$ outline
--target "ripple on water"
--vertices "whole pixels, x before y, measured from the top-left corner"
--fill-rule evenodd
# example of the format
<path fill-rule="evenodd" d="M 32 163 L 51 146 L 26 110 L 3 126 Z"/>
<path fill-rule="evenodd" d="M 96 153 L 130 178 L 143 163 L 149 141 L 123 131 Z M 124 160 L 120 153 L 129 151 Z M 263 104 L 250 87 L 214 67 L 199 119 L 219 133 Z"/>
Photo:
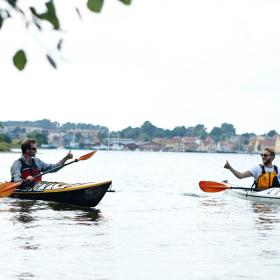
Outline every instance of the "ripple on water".
<path fill-rule="evenodd" d="M 100 151 L 95 159 L 87 162 L 76 172 L 78 166 L 66 168 L 57 173 L 51 174 L 50 178 L 59 179 L 64 178 L 68 181 L 80 181 L 111 177 L 118 192 L 106 195 L 96 210 L 90 210 L 77 208 L 66 205 L 36 201 L 21 201 L 9 198 L 1 200 L 0 209 L 1 251 L 1 277 L 5 280 L 53 279 L 64 278 L 70 280 L 82 279 L 115 280 L 131 279 L 136 280 L 150 279 L 159 280 L 197 280 L 206 279 L 221 280 L 278 279 L 280 252 L 280 210 L 279 206 L 272 207 L 268 204 L 254 204 L 244 199 L 236 198 L 228 195 L 203 193 L 195 182 L 199 182 L 203 173 L 204 177 L 218 181 L 230 173 L 222 168 L 226 158 L 239 170 L 255 164 L 257 157 L 245 155 L 226 155 L 179 153 L 121 153 Z M 66 151 L 44 151 L 40 156 L 47 162 L 62 158 Z M 8 167 L 1 164 L 11 159 L 1 153 L 0 172 Z"/>

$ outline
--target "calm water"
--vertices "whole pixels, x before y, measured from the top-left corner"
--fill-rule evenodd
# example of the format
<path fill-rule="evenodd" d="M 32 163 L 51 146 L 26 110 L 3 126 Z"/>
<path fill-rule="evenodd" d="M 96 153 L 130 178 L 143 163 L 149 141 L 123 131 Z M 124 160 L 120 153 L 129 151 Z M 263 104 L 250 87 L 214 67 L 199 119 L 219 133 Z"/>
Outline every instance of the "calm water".
<path fill-rule="evenodd" d="M 45 180 L 75 182 L 85 182 L 112 179 L 115 193 L 107 193 L 96 209 L 80 209 L 39 201 L 23 201 L 7 198 L 0 199 L 1 279 L 57 279 L 62 276 L 64 279 L 127 280 L 244 279 L 279 279 L 280 265 L 280 206 L 266 203 L 256 203 L 238 198 L 225 193 L 207 194 L 199 190 L 198 181 L 205 179 L 218 181 L 228 179 L 232 182 L 248 186 L 251 180 L 236 181 L 228 171 L 222 168 L 226 158 L 238 169 L 246 170 L 260 160 L 258 156 L 242 155 L 174 153 L 99 152 L 91 159 L 70 165 L 57 173 L 44 176 Z M 20 155 L 15 153 L 1 153 L 0 158 L 0 181 L 9 180 L 9 165 Z M 43 150 L 37 155 L 47 162 L 56 162 L 65 155 L 66 151 L 60 150 L 49 151 Z M 74 151 L 74 156 L 77 158 L 89 151 Z"/>

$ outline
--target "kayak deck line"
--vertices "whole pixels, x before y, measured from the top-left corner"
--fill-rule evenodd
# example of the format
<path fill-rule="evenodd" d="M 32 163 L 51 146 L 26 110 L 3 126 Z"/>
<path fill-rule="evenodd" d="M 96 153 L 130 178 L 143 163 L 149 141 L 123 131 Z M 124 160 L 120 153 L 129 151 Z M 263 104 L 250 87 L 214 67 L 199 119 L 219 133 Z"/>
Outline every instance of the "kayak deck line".
<path fill-rule="evenodd" d="M 244 198 L 250 198 L 258 200 L 275 201 L 279 201 L 280 199 L 280 188 L 269 188 L 269 189 L 261 191 L 247 190 L 233 189 L 227 190 L 227 192 Z"/>
<path fill-rule="evenodd" d="M 20 188 L 16 190 L 17 194 L 22 192 L 31 194 L 34 193 L 44 193 L 65 192 L 79 190 L 101 186 L 105 186 L 109 183 L 112 183 L 112 180 L 108 180 L 106 181 L 99 182 L 85 183 L 79 183 L 69 184 L 61 182 L 38 182 L 40 183 L 34 187 L 36 187 L 33 191 L 31 187 L 30 190 L 26 189 L 20 189 Z M 40 188 L 45 185 L 46 185 L 47 188 L 48 186 L 53 185 L 54 188 L 48 189 L 44 188 Z"/>

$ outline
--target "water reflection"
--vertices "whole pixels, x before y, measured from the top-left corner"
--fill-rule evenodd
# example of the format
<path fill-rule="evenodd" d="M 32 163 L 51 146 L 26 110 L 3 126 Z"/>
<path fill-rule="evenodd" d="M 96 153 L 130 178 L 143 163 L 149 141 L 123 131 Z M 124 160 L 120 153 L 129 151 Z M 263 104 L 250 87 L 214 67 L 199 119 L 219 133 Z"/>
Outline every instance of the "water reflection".
<path fill-rule="evenodd" d="M 187 192 L 189 193 L 184 193 L 181 195 L 190 197 L 199 198 L 206 197 L 206 195 L 203 195 L 195 193 Z"/>
<path fill-rule="evenodd" d="M 226 206 L 226 205 L 225 201 L 214 199 L 204 199 L 201 203 L 202 206 L 207 207 L 211 206 L 211 207 L 215 206 L 213 207 L 222 207 Z"/>
<path fill-rule="evenodd" d="M 276 225 L 279 225 L 280 219 L 278 218 L 280 210 L 280 206 L 276 205 L 271 205 L 264 203 L 252 203 L 252 208 L 254 213 L 257 213 L 257 219 L 255 220 L 257 229 L 263 240 L 271 240 L 276 233 Z M 259 255 L 263 258 L 268 259 L 272 259 L 279 258 L 280 252 L 277 247 L 271 246 L 269 245 L 274 243 L 267 243 L 269 244 L 262 243 L 263 245 Z"/>
<path fill-rule="evenodd" d="M 24 280 L 32 278 L 34 278 L 34 275 L 31 273 L 27 272 L 23 272 L 21 273 L 16 276 L 18 280 Z"/>
<path fill-rule="evenodd" d="M 48 206 L 55 211 L 69 211 L 74 212 L 74 216 L 67 216 L 71 219 L 72 219 L 78 223 L 76 224 L 90 225 L 94 224 L 92 223 L 93 221 L 95 225 L 98 225 L 101 220 L 105 220 L 99 209 L 83 207 L 72 205 L 57 203 L 50 202 L 49 201 Z"/>
<path fill-rule="evenodd" d="M 15 220 L 25 224 L 33 222 L 35 219 L 34 214 L 32 208 L 36 203 L 36 201 L 22 200 L 15 200 L 10 203 L 10 206 L 12 206 L 12 208 L 10 208 L 10 212 L 14 212 L 16 214 L 13 216 L 13 220 Z"/>
<path fill-rule="evenodd" d="M 8 211 L 13 213 L 11 219 L 14 225 L 17 221 L 26 229 L 28 230 L 14 237 L 14 241 L 21 250 L 39 250 L 42 244 L 37 240 L 35 232 L 39 232 L 41 231 L 40 227 L 44 226 L 46 220 L 51 225 L 55 227 L 60 225 L 64 226 L 67 224 L 72 226 L 75 225 L 84 225 L 88 226 L 97 225 L 104 219 L 99 209 L 84 208 L 68 205 L 51 202 L 24 200 L 19 200 L 11 200 Z M 23 279 L 27 277 L 22 275 L 18 278 Z M 58 213 L 54 215 L 53 211 Z M 59 224 L 56 222 L 59 221 Z"/>
<path fill-rule="evenodd" d="M 89 212 L 77 214 L 75 218 L 74 218 L 77 223 L 80 224 L 87 225 L 91 225 L 93 224 L 98 225 L 102 217 L 100 213 L 100 210 L 94 210 Z"/>
<path fill-rule="evenodd" d="M 15 243 L 19 245 L 17 246 L 21 249 L 26 250 L 36 250 L 40 248 L 40 244 L 36 244 L 34 240 L 34 236 L 32 235 L 26 235 L 22 236 L 19 236 L 15 238 L 14 239 Z"/>
<path fill-rule="evenodd" d="M 252 208 L 254 213 L 257 213 L 257 217 L 256 221 L 257 229 L 261 232 L 263 236 L 266 236 L 268 232 L 269 231 L 273 230 L 275 224 L 280 222 L 280 219 L 278 218 L 280 210 L 280 207 L 276 205 L 271 205 L 263 203 L 252 202 Z"/>
<path fill-rule="evenodd" d="M 61 217 L 65 220 L 70 220 L 75 221 L 79 224 L 89 225 L 93 224 L 97 225 L 101 220 L 105 220 L 99 209 L 82 207 L 78 206 L 71 205 L 52 202 L 39 201 L 25 200 L 14 200 L 9 203 L 10 207 L 8 211 L 14 213 L 15 213 L 12 218 L 13 222 L 17 221 L 23 224 L 29 224 L 39 219 L 40 219 L 40 210 L 50 210 L 62 212 L 68 213 Z M 55 216 L 57 220 L 62 216 Z M 45 216 L 42 215 L 41 219 L 45 219 Z"/>

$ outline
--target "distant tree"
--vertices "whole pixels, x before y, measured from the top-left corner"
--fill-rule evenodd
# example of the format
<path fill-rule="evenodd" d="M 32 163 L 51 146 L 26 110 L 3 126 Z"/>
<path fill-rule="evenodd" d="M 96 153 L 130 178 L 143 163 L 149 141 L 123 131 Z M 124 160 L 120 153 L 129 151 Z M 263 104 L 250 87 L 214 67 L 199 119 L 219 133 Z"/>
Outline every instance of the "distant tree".
<path fill-rule="evenodd" d="M 78 143 L 82 143 L 83 141 L 83 137 L 81 133 L 79 132 L 75 134 L 75 141 Z"/>
<path fill-rule="evenodd" d="M 273 130 L 270 130 L 266 135 L 271 138 L 272 138 L 277 135 L 278 135 L 277 131 Z"/>
<path fill-rule="evenodd" d="M 76 129 L 77 125 L 74 123 L 69 122 L 65 123 L 61 125 L 61 129 L 65 131 L 69 130 L 73 130 Z"/>
<path fill-rule="evenodd" d="M 41 133 L 37 131 L 33 131 L 29 133 L 28 132 L 27 137 L 30 138 L 35 139 L 37 143 L 38 147 L 39 147 L 43 144 L 48 144 L 48 139 L 46 135 Z"/>
<path fill-rule="evenodd" d="M 147 121 L 145 122 L 144 122 L 140 128 L 141 128 L 141 134 L 143 133 L 147 135 L 149 135 L 147 136 L 151 138 L 150 139 L 152 138 L 157 128 L 157 127 L 152 124 L 151 122 Z"/>
<path fill-rule="evenodd" d="M 78 123 L 76 126 L 77 129 L 86 130 L 93 130 L 97 128 L 93 125 L 91 124 L 82 123 Z"/>
<path fill-rule="evenodd" d="M 138 140 L 143 141 L 149 141 L 150 140 L 150 136 L 147 134 L 143 132 L 139 134 L 141 135 L 138 136 Z"/>
<path fill-rule="evenodd" d="M 0 142 L 4 142 L 9 144 L 13 142 L 12 141 L 8 136 L 4 134 L 0 134 Z"/>
<path fill-rule="evenodd" d="M 54 0 L 45 1 L 41 0 L 34 1 L 26 4 L 26 1 L 10 0 L 0 0 L 0 30 L 4 28 L 5 22 L 13 18 L 17 18 L 21 20 L 23 25 L 26 29 L 35 30 L 39 32 L 43 32 L 49 29 L 50 25 L 54 34 L 60 31 L 60 37 L 57 42 L 57 46 L 56 47 L 57 51 L 61 51 L 62 47 L 63 39 L 62 37 L 61 18 L 57 13 L 56 5 Z M 27 58 L 25 49 L 19 49 L 15 54 L 13 58 L 13 62 L 17 69 L 22 70 L 24 69 L 28 59 Z M 100 12 L 103 6 L 104 0 L 84 0 L 84 3 L 87 3 L 87 7 L 89 11 L 96 12 Z M 48 50 L 45 57 L 51 65 L 56 69 L 57 65 L 54 58 Z M 78 17 L 81 18 L 82 16 L 78 7 L 73 7 L 76 12 Z M 129 5 L 131 2 L 131 0 L 118 0 L 123 3 Z M 43 7 L 45 11 L 41 12 Z M 68 5 L 72 4 L 66 3 Z"/>
<path fill-rule="evenodd" d="M 11 144 L 12 143 L 12 139 L 8 136 L 5 134 L 4 135 L 4 142 L 9 143 L 7 144 Z"/>
<path fill-rule="evenodd" d="M 170 139 L 171 138 L 173 137 L 172 130 L 168 129 L 166 130 L 165 131 L 166 137 Z M 186 136 L 188 136 L 187 133 L 188 135 L 188 130 L 187 128 L 187 132 Z"/>
<path fill-rule="evenodd" d="M 41 119 L 43 120 L 38 120 L 34 122 L 34 126 L 37 127 L 44 128 L 42 129 L 47 129 L 58 128 L 59 127 L 59 123 L 57 122 L 52 122 L 48 119 Z"/>
<path fill-rule="evenodd" d="M 207 135 L 207 130 L 205 126 L 203 124 L 199 124 L 194 127 L 188 127 L 187 130 L 186 135 L 192 137 L 198 137 L 204 139 L 205 139 L 208 134 Z"/>
<path fill-rule="evenodd" d="M 216 143 L 220 141 L 222 141 L 230 139 L 231 137 L 236 135 L 236 131 L 233 125 L 232 124 L 224 123 L 223 123 L 219 129 L 219 127 L 215 127 L 211 130 L 209 135 L 213 138 Z"/>
<path fill-rule="evenodd" d="M 191 127 L 187 127 L 187 129 L 186 136 L 191 137 L 193 137 L 194 133 L 194 127 L 190 126 Z"/>
<path fill-rule="evenodd" d="M 231 137 L 236 135 L 236 131 L 233 125 L 232 124 L 224 123 L 221 126 L 222 140 L 228 139 L 231 138 Z"/>
<path fill-rule="evenodd" d="M 136 139 L 139 135 L 140 132 L 139 128 L 133 128 L 130 126 L 120 131 L 120 137 L 125 138 Z"/>
<path fill-rule="evenodd" d="M 9 121 L 3 122 L 3 125 L 9 127 L 39 127 L 45 129 L 57 128 L 59 127 L 59 123 L 57 122 L 51 122 L 50 120 L 46 119 L 41 119 L 43 120 L 29 121 Z"/>
<path fill-rule="evenodd" d="M 221 128 L 217 127 L 213 127 L 212 131 L 211 129 L 209 136 L 210 134 L 210 136 L 214 141 L 216 143 L 220 141 L 222 133 Z"/>
<path fill-rule="evenodd" d="M 15 127 L 12 131 L 14 133 L 25 133 L 26 131 L 26 129 L 24 128 L 19 127 Z"/>
<path fill-rule="evenodd" d="M 176 126 L 171 132 L 172 136 L 175 137 L 173 136 L 185 137 L 187 134 L 187 130 L 185 126 Z"/>
<path fill-rule="evenodd" d="M 108 137 L 109 135 L 109 129 L 107 127 L 101 126 L 97 126 L 97 128 L 96 128 L 98 132 L 97 135 L 98 139 L 102 142 L 104 143 Z"/>
<path fill-rule="evenodd" d="M 245 134 L 241 134 L 241 144 L 246 145 L 248 145 L 250 142 L 250 140 L 252 137 L 256 137 L 256 134 L 252 133 L 243 133 Z"/>
<path fill-rule="evenodd" d="M 156 128 L 155 132 L 154 130 L 153 138 L 164 138 L 168 137 L 166 130 L 165 130 L 161 128 Z"/>

